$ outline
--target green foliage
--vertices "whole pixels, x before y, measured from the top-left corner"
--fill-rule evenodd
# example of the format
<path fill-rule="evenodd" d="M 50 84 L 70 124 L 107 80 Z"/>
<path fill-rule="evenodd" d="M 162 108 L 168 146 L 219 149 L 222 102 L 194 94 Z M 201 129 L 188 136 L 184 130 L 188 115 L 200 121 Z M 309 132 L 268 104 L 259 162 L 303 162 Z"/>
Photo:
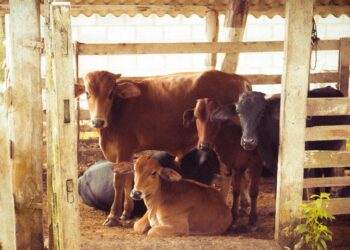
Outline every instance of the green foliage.
<path fill-rule="evenodd" d="M 309 198 L 315 199 L 308 203 L 302 204 L 300 208 L 302 212 L 302 223 L 297 226 L 294 231 L 300 237 L 297 243 L 295 244 L 294 249 L 301 249 L 305 247 L 312 250 L 327 250 L 327 242 L 332 240 L 332 233 L 329 229 L 324 223 L 326 221 L 331 221 L 336 218 L 327 211 L 327 207 L 324 200 L 329 200 L 330 194 L 326 193 L 322 193 L 319 195 L 313 195 Z"/>

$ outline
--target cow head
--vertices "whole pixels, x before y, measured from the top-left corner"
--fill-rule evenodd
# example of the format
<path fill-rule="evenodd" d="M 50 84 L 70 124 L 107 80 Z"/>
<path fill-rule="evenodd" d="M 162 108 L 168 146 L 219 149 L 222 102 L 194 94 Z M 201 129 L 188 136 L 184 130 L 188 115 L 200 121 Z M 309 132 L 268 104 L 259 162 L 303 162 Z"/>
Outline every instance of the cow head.
<path fill-rule="evenodd" d="M 216 121 L 211 120 L 210 117 L 212 113 L 219 105 L 215 99 L 207 98 L 198 99 L 196 105 L 194 109 L 185 111 L 183 115 L 183 122 L 186 127 L 195 122 L 197 130 L 198 136 L 198 142 L 197 149 L 204 151 L 209 151 L 211 148 L 217 135 L 220 128 L 220 123 Z"/>
<path fill-rule="evenodd" d="M 153 159 L 152 156 L 142 156 L 135 162 L 134 183 L 134 188 L 130 195 L 133 199 L 138 200 L 151 197 L 159 191 L 161 178 L 167 181 L 180 181 L 182 178 L 182 176 L 174 170 L 169 168 L 163 168 L 156 159 Z"/>
<path fill-rule="evenodd" d="M 75 91 L 76 97 L 84 92 L 85 92 L 88 100 L 88 105 L 90 113 L 91 121 L 91 126 L 100 129 L 108 127 L 108 119 L 111 108 L 114 101 L 119 98 L 124 99 L 140 96 L 141 92 L 138 85 L 130 81 L 124 81 L 119 79 L 121 75 L 105 71 L 95 71 L 89 73 L 85 75 L 84 80 L 84 87 L 80 86 L 76 86 Z"/>
<path fill-rule="evenodd" d="M 239 116 L 239 120 L 242 130 L 241 145 L 244 149 L 249 150 L 255 149 L 258 144 L 258 130 L 267 105 L 267 101 L 264 94 L 260 92 L 250 91 L 251 92 L 246 92 L 240 95 L 238 103 L 224 106 L 220 107 L 213 113 L 212 118 L 214 120 L 219 120 L 232 121 L 233 117 Z"/>

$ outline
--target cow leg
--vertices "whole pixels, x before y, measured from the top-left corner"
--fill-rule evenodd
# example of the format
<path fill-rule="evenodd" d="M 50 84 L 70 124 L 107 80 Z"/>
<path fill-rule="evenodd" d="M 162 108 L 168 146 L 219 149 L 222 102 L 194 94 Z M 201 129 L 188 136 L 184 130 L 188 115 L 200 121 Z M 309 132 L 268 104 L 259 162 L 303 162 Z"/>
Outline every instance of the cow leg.
<path fill-rule="evenodd" d="M 113 182 L 114 190 L 114 199 L 111 208 L 110 213 L 107 218 L 103 224 L 104 226 L 108 226 L 110 227 L 119 225 L 119 215 L 120 217 L 122 211 L 123 193 L 123 188 L 125 180 L 125 175 L 119 174 L 118 172 L 114 172 L 114 178 Z"/>
<path fill-rule="evenodd" d="M 231 185 L 232 185 L 233 199 L 233 203 L 231 211 L 232 215 L 232 224 L 233 228 L 236 222 L 237 222 L 238 216 L 239 201 L 240 191 L 240 186 L 241 186 L 240 182 L 242 178 L 243 172 L 241 169 L 234 169 L 233 172 L 233 179 Z"/>
<path fill-rule="evenodd" d="M 250 188 L 251 208 L 251 210 L 249 216 L 248 226 L 252 228 L 256 229 L 257 217 L 257 200 L 259 192 L 259 185 L 262 169 L 262 165 L 258 163 L 253 163 L 254 165 L 250 172 L 251 179 Z"/>
<path fill-rule="evenodd" d="M 189 233 L 189 228 L 188 219 L 186 218 L 176 218 L 176 216 L 175 215 L 176 220 L 168 221 L 164 221 L 164 224 L 157 225 L 153 227 L 149 230 L 147 235 L 153 237 L 175 236 L 181 236 L 188 235 Z"/>
<path fill-rule="evenodd" d="M 240 214 L 243 214 L 248 215 L 249 213 L 251 200 L 250 197 L 249 189 L 250 185 L 250 177 L 248 171 L 245 171 L 245 172 L 241 181 L 241 186 L 240 205 Z"/>
<path fill-rule="evenodd" d="M 131 197 L 130 196 L 133 186 L 133 174 L 129 174 L 125 176 L 124 191 L 124 210 L 121 217 L 119 218 L 122 220 L 126 220 L 131 219 L 133 210 L 134 208 L 134 203 Z"/>
<path fill-rule="evenodd" d="M 230 185 L 232 178 L 231 174 L 232 176 L 231 170 L 230 172 L 228 168 L 224 163 L 220 162 L 220 172 L 221 176 L 220 181 L 221 179 L 221 185 L 220 192 L 223 197 L 226 203 L 227 199 L 227 196 L 229 191 Z"/>
<path fill-rule="evenodd" d="M 140 219 L 135 222 L 134 227 L 134 232 L 138 234 L 142 234 L 147 232 L 149 230 L 150 226 L 148 218 L 149 212 L 147 211 Z"/>

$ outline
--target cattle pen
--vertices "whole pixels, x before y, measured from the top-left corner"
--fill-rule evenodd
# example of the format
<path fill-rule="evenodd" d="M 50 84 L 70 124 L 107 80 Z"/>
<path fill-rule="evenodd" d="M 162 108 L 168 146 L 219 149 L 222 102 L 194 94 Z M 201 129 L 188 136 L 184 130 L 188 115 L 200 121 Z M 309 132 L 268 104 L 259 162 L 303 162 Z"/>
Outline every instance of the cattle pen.
<path fill-rule="evenodd" d="M 82 134 L 93 130 L 85 124 L 89 117 L 88 110 L 82 109 L 74 95 L 74 83 L 80 83 L 79 68 L 80 56 L 93 55 L 126 55 L 204 53 L 208 54 L 207 69 L 217 69 L 217 54 L 225 53 L 221 70 L 232 73 L 236 71 L 239 53 L 252 52 L 284 52 L 283 74 L 250 74 L 244 75 L 252 85 L 282 84 L 281 101 L 280 140 L 276 201 L 275 232 L 274 239 L 280 240 L 283 229 L 298 220 L 303 188 L 350 186 L 350 176 L 303 179 L 303 168 L 332 167 L 342 169 L 350 165 L 350 151 L 304 151 L 305 141 L 332 140 L 348 140 L 350 136 L 350 125 L 306 127 L 305 117 L 313 116 L 350 115 L 349 80 L 350 37 L 333 40 L 321 40 L 317 42 L 317 51 L 339 51 L 338 72 L 310 73 L 310 60 L 313 49 L 312 42 L 312 20 L 315 15 L 350 15 L 350 0 L 344 0 L 297 0 L 293 1 L 283 0 L 173 0 L 72 0 L 68 2 L 47 0 L 42 1 L 0 0 L 0 10 L 2 33 L 5 26 L 5 15 L 9 13 L 10 26 L 6 31 L 7 51 L 6 59 L 8 72 L 5 83 L 6 87 L 1 95 L 0 120 L 0 160 L 2 164 L 0 174 L 0 214 L 3 225 L 0 229 L 0 249 L 44 249 L 43 211 L 47 205 L 49 249 L 80 249 L 81 244 L 80 235 L 79 199 L 77 182 L 78 146 L 83 139 Z M 207 42 L 127 43 L 90 43 L 72 42 L 71 16 L 96 14 L 104 16 L 110 13 L 117 16 L 124 14 L 133 16 L 139 13 L 145 16 L 155 14 L 159 16 L 196 15 L 206 18 L 206 30 Z M 284 41 L 247 42 L 242 40 L 248 14 L 256 16 L 272 16 L 279 15 L 285 17 L 285 32 Z M 345 97 L 317 99 L 307 98 L 308 86 L 313 83 L 337 83 L 337 87 Z M 329 211 L 335 215 L 350 214 L 350 198 L 334 198 L 329 201 Z M 225 14 L 226 41 L 218 41 L 219 14 Z M 47 198 L 43 200 L 42 170 L 44 163 L 47 169 Z M 41 77 L 41 55 L 46 59 L 46 78 Z M 40 30 L 40 14 L 44 20 L 44 29 Z"/>

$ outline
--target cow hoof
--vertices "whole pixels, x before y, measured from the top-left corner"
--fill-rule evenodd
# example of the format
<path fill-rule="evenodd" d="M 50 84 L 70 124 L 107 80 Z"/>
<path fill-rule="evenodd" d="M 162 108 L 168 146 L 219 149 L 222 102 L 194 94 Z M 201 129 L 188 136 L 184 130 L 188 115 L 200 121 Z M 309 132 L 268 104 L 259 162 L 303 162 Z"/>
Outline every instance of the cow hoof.
<path fill-rule="evenodd" d="M 258 228 L 257 225 L 249 225 L 247 226 L 248 232 L 256 232 Z"/>
<path fill-rule="evenodd" d="M 119 220 L 112 217 L 108 217 L 103 224 L 103 226 L 112 227 L 119 226 L 120 224 Z"/>
<path fill-rule="evenodd" d="M 122 221 L 128 221 L 132 219 L 132 216 L 128 215 L 122 214 L 119 219 Z"/>

